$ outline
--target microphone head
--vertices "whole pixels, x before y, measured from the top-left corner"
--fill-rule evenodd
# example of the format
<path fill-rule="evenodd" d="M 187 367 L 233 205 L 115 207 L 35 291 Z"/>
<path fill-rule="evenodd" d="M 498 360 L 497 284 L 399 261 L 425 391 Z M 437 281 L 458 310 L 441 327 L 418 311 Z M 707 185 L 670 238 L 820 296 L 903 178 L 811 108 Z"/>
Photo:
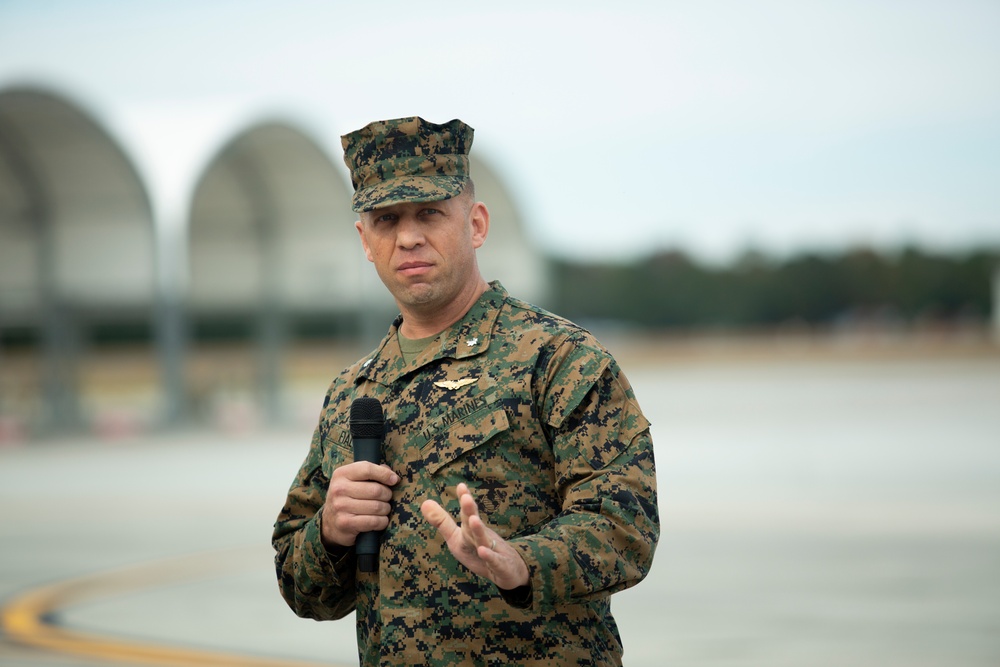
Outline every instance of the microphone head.
<path fill-rule="evenodd" d="M 350 409 L 350 431 L 352 438 L 381 438 L 384 434 L 384 418 L 381 404 L 377 399 L 369 397 L 358 397 L 352 403 Z"/>

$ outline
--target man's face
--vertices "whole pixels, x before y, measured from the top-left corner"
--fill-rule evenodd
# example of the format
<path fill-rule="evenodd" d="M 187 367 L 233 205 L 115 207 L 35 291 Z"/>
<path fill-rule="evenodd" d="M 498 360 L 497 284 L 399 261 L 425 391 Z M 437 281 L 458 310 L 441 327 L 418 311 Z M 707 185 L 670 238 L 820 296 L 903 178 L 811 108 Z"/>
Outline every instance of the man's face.
<path fill-rule="evenodd" d="M 445 307 L 461 297 L 465 291 L 475 289 L 481 281 L 474 252 L 485 240 L 488 229 L 488 213 L 482 203 L 474 202 L 466 194 L 451 199 L 429 203 L 401 203 L 361 213 L 361 219 L 356 223 L 367 258 L 373 263 L 381 279 L 395 299 L 402 312 L 429 312 Z"/>

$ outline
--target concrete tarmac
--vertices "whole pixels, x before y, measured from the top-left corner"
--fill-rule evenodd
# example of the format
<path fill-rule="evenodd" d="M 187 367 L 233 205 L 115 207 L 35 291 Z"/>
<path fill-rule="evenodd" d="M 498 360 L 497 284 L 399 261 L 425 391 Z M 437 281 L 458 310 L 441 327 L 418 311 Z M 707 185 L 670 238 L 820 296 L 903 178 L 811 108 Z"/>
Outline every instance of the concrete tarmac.
<path fill-rule="evenodd" d="M 654 427 L 663 531 L 653 570 L 645 582 L 612 598 L 629 665 L 816 667 L 830 666 L 985 667 L 1000 664 L 1000 354 L 974 356 L 733 360 L 727 363 L 623 364 Z M 102 439 L 90 435 L 0 447 L 0 664 L 25 666 L 186 665 L 351 665 L 357 662 L 353 617 L 332 624 L 296 619 L 277 594 L 269 543 L 271 526 L 310 439 L 310 424 L 275 430 L 202 430 Z"/>

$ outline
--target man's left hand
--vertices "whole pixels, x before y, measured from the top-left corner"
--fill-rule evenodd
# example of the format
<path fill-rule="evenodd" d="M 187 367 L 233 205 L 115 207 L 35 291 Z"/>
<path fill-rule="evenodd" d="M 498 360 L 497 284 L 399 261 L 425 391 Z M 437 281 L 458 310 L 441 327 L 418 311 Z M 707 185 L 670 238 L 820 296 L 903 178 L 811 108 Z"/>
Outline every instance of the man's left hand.
<path fill-rule="evenodd" d="M 420 507 L 425 519 L 437 529 L 455 558 L 473 573 L 491 580 L 501 589 L 513 589 L 528 584 L 530 580 L 528 568 L 519 553 L 484 523 L 479 516 L 477 504 L 466 484 L 460 483 L 456 488 L 460 507 L 460 525 L 434 500 L 425 500 Z"/>

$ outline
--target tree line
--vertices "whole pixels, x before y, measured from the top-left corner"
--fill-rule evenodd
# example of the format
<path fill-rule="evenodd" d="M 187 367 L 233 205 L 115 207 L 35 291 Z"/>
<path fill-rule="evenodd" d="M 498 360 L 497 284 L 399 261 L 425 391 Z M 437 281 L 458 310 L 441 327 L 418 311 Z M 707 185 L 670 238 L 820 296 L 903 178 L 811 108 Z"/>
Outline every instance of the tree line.
<path fill-rule="evenodd" d="M 894 254 L 858 249 L 826 254 L 810 253 L 779 260 L 750 252 L 728 267 L 712 267 L 700 264 L 679 250 L 666 250 L 635 262 L 620 264 L 586 262 L 558 259 L 553 261 L 553 310 L 578 321 L 610 321 L 652 329 L 758 328 L 791 325 L 818 327 L 846 324 L 871 324 L 893 326 L 916 326 L 929 323 L 984 322 L 991 316 L 993 276 L 1000 267 L 1000 249 L 983 249 L 961 254 L 937 254 L 911 247 Z"/>

